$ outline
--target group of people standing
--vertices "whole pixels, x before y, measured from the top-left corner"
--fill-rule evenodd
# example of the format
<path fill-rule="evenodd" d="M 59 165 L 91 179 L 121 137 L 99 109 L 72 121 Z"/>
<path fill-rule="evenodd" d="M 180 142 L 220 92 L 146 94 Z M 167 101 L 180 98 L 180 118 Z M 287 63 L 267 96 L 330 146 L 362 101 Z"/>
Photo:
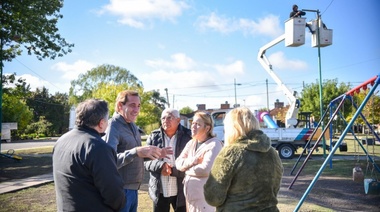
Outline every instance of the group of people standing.
<path fill-rule="evenodd" d="M 145 170 L 150 173 L 149 186 L 149 195 L 153 202 L 153 212 L 169 212 L 171 207 L 177 212 L 240 211 L 277 211 L 277 197 L 283 172 L 283 166 L 275 149 L 271 147 L 271 140 L 260 130 L 258 121 L 249 109 L 244 107 L 231 110 L 225 117 L 225 142 L 218 140 L 213 133 L 213 120 L 209 113 L 201 111 L 195 112 L 190 130 L 180 124 L 180 115 L 177 109 L 167 108 L 161 113 L 161 125 L 159 129 L 153 130 L 147 139 L 146 145 L 142 146 L 139 130 L 135 123 L 140 111 L 140 97 L 137 91 L 125 90 L 118 94 L 115 105 L 115 112 L 111 118 L 108 117 L 108 105 L 104 100 L 89 99 L 79 104 L 76 109 L 76 127 L 58 139 L 53 151 L 53 173 L 55 182 L 57 206 L 58 211 L 121 211 L 136 212 L 138 205 L 138 191 L 143 180 Z"/>

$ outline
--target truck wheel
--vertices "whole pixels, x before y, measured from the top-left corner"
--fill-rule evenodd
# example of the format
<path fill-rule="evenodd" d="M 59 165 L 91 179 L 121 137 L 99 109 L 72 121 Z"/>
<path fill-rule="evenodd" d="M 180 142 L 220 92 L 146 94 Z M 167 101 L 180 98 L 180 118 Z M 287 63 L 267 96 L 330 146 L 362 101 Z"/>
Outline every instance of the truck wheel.
<path fill-rule="evenodd" d="M 278 150 L 280 158 L 285 159 L 292 159 L 295 153 L 295 151 L 294 147 L 290 144 L 282 144 L 282 145 L 278 147 Z"/>

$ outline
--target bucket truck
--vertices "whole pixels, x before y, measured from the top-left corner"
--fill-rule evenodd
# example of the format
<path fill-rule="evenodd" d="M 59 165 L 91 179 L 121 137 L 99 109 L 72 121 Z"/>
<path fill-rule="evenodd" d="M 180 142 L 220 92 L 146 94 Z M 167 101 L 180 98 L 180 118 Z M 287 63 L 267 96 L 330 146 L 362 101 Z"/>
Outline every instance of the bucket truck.
<path fill-rule="evenodd" d="M 321 134 L 322 130 L 318 129 L 314 136 L 311 138 L 314 129 L 308 128 L 296 128 L 298 124 L 298 116 L 300 105 L 300 101 L 297 97 L 296 93 L 291 91 L 280 79 L 273 70 L 273 67 L 270 63 L 265 54 L 268 49 L 285 40 L 285 46 L 290 47 L 296 47 L 305 44 L 305 27 L 306 25 L 305 18 L 290 18 L 285 23 L 285 33 L 262 47 L 259 50 L 257 58 L 260 63 L 268 73 L 281 88 L 283 91 L 290 105 L 289 109 L 286 114 L 285 123 L 286 128 L 262 128 L 261 130 L 271 138 L 272 146 L 277 149 L 281 158 L 286 159 L 292 159 L 298 147 L 304 148 L 309 139 L 313 146 Z M 313 28 L 312 41 L 312 47 L 317 47 L 316 41 L 318 34 L 315 30 L 319 26 L 320 41 L 319 44 L 322 47 L 331 45 L 332 35 L 332 30 L 327 29 L 322 27 L 323 23 L 319 18 L 319 25 L 315 20 L 310 23 L 312 30 Z M 223 120 L 226 113 L 230 110 L 218 110 L 211 113 L 213 119 L 215 124 L 214 128 L 214 132 L 219 139 L 224 140 L 224 131 Z M 329 130 L 324 134 L 325 138 L 329 138 Z"/>

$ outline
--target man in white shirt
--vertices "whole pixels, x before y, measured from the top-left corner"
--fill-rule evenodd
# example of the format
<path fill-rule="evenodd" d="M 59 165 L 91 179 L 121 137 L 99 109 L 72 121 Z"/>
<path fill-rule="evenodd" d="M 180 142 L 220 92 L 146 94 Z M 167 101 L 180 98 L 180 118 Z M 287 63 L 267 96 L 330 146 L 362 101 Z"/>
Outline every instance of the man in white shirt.
<path fill-rule="evenodd" d="M 151 132 L 151 133 L 147 140 L 146 144 L 156 146 L 160 148 L 167 147 L 172 147 L 173 151 L 174 151 L 172 155 L 168 155 L 170 158 L 158 159 L 144 162 L 146 170 L 150 172 L 149 189 L 149 193 L 150 197 L 153 201 L 153 212 L 170 212 L 170 206 L 172 206 L 175 212 L 186 212 L 186 203 L 183 191 L 183 186 L 182 181 L 186 174 L 177 170 L 175 166 L 175 160 L 180 154 L 190 139 L 191 141 L 191 131 L 180 124 L 180 116 L 178 110 L 167 108 L 162 112 L 161 119 L 161 127 Z"/>

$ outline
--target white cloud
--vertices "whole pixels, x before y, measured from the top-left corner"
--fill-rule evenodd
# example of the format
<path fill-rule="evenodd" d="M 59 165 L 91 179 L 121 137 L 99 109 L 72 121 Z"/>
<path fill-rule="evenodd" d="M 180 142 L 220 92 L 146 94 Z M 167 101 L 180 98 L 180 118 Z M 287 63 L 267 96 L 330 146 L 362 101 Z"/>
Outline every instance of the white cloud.
<path fill-rule="evenodd" d="M 273 37 L 276 37 L 282 34 L 283 34 L 283 31 L 280 26 L 279 16 L 269 15 L 263 18 L 262 18 L 257 22 L 247 19 L 240 19 L 239 22 L 239 28 L 245 32 L 246 34 L 250 34 L 254 35 L 256 34 L 265 35 Z"/>
<path fill-rule="evenodd" d="M 63 72 L 62 78 L 69 81 L 76 79 L 79 75 L 85 73 L 96 66 L 96 65 L 87 61 L 82 60 L 78 60 L 72 64 L 69 64 L 65 62 L 59 62 L 55 64 L 51 67 L 51 69 Z"/>
<path fill-rule="evenodd" d="M 25 80 L 26 84 L 30 86 L 30 90 L 34 92 L 37 88 L 41 89 L 44 87 L 48 90 L 50 94 L 54 94 L 57 92 L 64 93 L 68 93 L 70 85 L 70 82 L 66 82 L 62 81 L 57 83 L 58 82 L 51 82 L 29 74 L 21 74 L 23 75 L 18 75 L 17 74 L 16 79 L 20 79 L 21 78 Z M 11 84 L 7 85 L 3 85 L 6 87 L 15 87 L 15 85 L 14 84 Z M 5 73 L 4 75 L 11 75 L 6 73 Z"/>
<path fill-rule="evenodd" d="M 16 77 L 19 78 L 25 79 L 25 82 L 30 85 L 31 90 L 34 91 L 37 89 L 35 88 L 40 88 L 44 87 L 50 90 L 50 88 L 54 86 L 47 81 L 35 76 L 28 74 L 22 74 L 24 75 L 20 75 Z"/>
<path fill-rule="evenodd" d="M 149 60 L 145 61 L 147 65 L 153 68 L 153 71 L 139 76 L 139 79 L 144 82 L 144 86 L 146 90 L 159 89 L 162 96 L 166 96 L 164 89 L 168 87 L 170 100 L 171 102 L 173 97 L 176 101 L 175 106 L 179 109 L 185 106 L 190 106 L 194 108 L 196 104 L 206 104 L 208 108 L 217 108 L 226 101 L 232 103 L 234 101 L 233 90 L 233 80 L 234 76 L 240 75 L 244 74 L 244 64 L 241 60 L 237 60 L 224 64 L 205 64 L 195 61 L 190 57 L 182 53 L 173 54 L 169 60 L 161 59 Z M 171 96 L 171 94 L 176 94 L 176 97 Z"/>
<path fill-rule="evenodd" d="M 207 16 L 200 16 L 195 24 L 201 31 L 204 31 L 208 29 L 224 33 L 229 33 L 237 30 L 237 23 L 235 20 L 219 16 L 214 12 Z"/>
<path fill-rule="evenodd" d="M 161 89 L 169 87 L 172 88 L 183 88 L 200 87 L 204 86 L 205 88 L 213 85 L 213 76 L 209 72 L 205 71 L 184 71 L 178 72 L 162 70 L 157 70 L 147 74 L 141 75 L 140 79 L 144 82 L 144 86 L 148 90 L 161 88 Z M 155 87 L 148 87 L 152 85 Z M 175 93 L 177 91 L 170 91 Z"/>
<path fill-rule="evenodd" d="M 160 43 L 158 43 L 157 46 L 159 49 L 166 49 L 166 46 L 164 44 Z"/>
<path fill-rule="evenodd" d="M 128 25 L 132 27 L 139 28 L 145 28 L 145 21 L 149 21 L 153 19 L 168 20 L 174 22 L 176 17 L 180 16 L 185 9 L 189 8 L 189 5 L 185 1 L 163 0 L 111 0 L 110 3 L 104 6 L 100 13 L 109 13 L 119 17 L 118 22 L 122 24 Z"/>
<path fill-rule="evenodd" d="M 167 79 L 174 79 L 175 82 L 171 82 L 170 87 L 176 87 L 172 83 L 176 83 L 178 87 L 195 86 L 199 86 L 210 85 L 214 82 L 219 82 L 216 84 L 220 84 L 220 81 L 227 81 L 231 80 L 231 76 L 241 75 L 244 74 L 244 62 L 240 60 L 234 61 L 228 64 L 211 64 L 213 65 L 203 64 L 195 61 L 190 57 L 183 53 L 172 54 L 171 60 L 158 59 L 152 60 L 146 60 L 145 64 L 151 67 L 156 70 L 148 74 L 142 80 L 144 83 L 144 85 L 149 85 L 145 82 L 153 79 L 156 85 L 158 81 L 167 86 Z"/>
<path fill-rule="evenodd" d="M 284 32 L 281 28 L 279 18 L 278 16 L 270 15 L 260 19 L 257 21 L 246 19 L 227 18 L 223 16 L 220 16 L 214 12 L 209 15 L 200 16 L 196 22 L 195 25 L 199 30 L 204 31 L 209 29 L 226 34 L 232 32 L 241 31 L 245 34 L 258 35 L 267 35 L 273 37 L 278 36 Z"/>
<path fill-rule="evenodd" d="M 145 63 L 149 66 L 158 69 L 164 69 L 177 70 L 175 69 L 184 70 L 189 70 L 195 67 L 196 65 L 192 58 L 188 57 L 183 53 L 176 53 L 178 54 L 173 54 L 171 57 L 172 60 L 170 61 L 166 61 L 161 59 L 151 60 L 146 60 Z"/>
<path fill-rule="evenodd" d="M 287 59 L 284 54 L 283 52 L 279 51 L 272 54 L 268 57 L 268 59 L 275 68 L 276 66 L 276 69 L 280 69 L 299 70 L 303 70 L 307 69 L 308 66 L 307 63 L 301 60 L 295 60 Z"/>
<path fill-rule="evenodd" d="M 238 74 L 243 74 L 244 72 L 244 62 L 240 60 L 238 60 L 230 64 L 226 65 L 216 65 L 214 66 L 217 71 L 218 69 L 218 71 L 221 75 L 234 76 Z"/>
<path fill-rule="evenodd" d="M 63 72 L 63 75 L 53 80 L 45 80 L 40 78 L 42 77 L 38 77 L 28 74 L 18 75 L 17 78 L 25 79 L 25 82 L 30 85 L 31 90 L 34 91 L 38 88 L 44 87 L 48 89 L 49 93 L 53 94 L 57 92 L 64 93 L 68 93 L 70 86 L 70 81 L 75 79 L 81 74 L 86 72 L 91 69 L 95 67 L 95 65 L 87 61 L 82 60 L 78 60 L 72 64 L 70 64 L 63 62 L 59 62 L 50 67 L 55 71 Z"/>

